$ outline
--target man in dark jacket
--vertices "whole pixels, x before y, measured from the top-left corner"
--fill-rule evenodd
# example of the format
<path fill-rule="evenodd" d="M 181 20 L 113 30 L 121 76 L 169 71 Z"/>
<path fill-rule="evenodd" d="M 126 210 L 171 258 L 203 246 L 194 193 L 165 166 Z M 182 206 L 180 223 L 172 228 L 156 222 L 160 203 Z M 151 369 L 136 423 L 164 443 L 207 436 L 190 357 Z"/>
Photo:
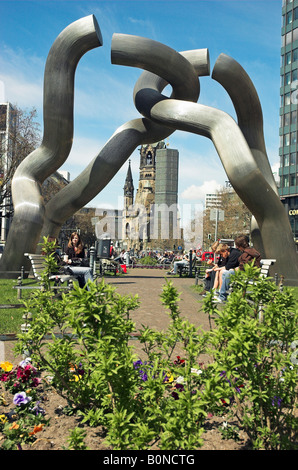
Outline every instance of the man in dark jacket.
<path fill-rule="evenodd" d="M 242 235 L 235 239 L 235 244 L 236 248 L 232 249 L 226 265 L 225 270 L 222 274 L 222 284 L 218 298 L 213 299 L 217 302 L 224 302 L 227 298 L 231 275 L 234 274 L 236 269 L 244 270 L 243 269 L 244 264 L 249 263 L 253 261 L 256 266 L 260 267 L 261 256 L 259 252 L 253 248 L 249 247 L 248 236 Z"/>
<path fill-rule="evenodd" d="M 241 251 L 241 254 L 238 260 L 239 262 L 239 268 L 240 270 L 244 270 L 244 264 L 254 262 L 254 266 L 260 267 L 261 265 L 261 256 L 259 252 L 252 247 L 249 247 L 249 244 L 245 236 L 240 236 L 236 238 L 235 243 L 236 247 Z"/>

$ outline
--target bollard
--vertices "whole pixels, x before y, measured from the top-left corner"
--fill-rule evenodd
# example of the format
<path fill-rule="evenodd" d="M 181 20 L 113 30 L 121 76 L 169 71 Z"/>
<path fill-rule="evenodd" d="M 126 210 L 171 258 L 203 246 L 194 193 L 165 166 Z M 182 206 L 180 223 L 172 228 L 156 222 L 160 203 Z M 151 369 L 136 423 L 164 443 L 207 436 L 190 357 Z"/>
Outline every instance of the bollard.
<path fill-rule="evenodd" d="M 192 250 L 190 250 L 189 253 L 189 277 L 192 277 Z"/>
<path fill-rule="evenodd" d="M 199 276 L 198 275 L 198 271 L 196 267 L 195 269 L 195 285 L 198 285 L 198 280 Z"/>
<path fill-rule="evenodd" d="M 95 248 L 93 245 L 90 249 L 90 260 L 89 265 L 92 270 L 92 274 L 94 278 L 95 276 Z"/>
<path fill-rule="evenodd" d="M 22 278 L 20 275 L 17 280 L 17 298 L 19 301 L 22 297 L 22 288 L 21 290 L 22 282 Z"/>
<path fill-rule="evenodd" d="M 283 290 L 283 285 L 284 277 L 282 274 L 280 277 L 279 288 L 280 292 L 284 291 Z"/>
<path fill-rule="evenodd" d="M 26 322 L 21 325 L 21 332 L 23 333 L 27 333 L 31 325 L 32 318 L 33 316 L 31 312 L 26 312 L 22 317 L 25 321 Z M 24 349 L 23 352 L 22 356 L 24 360 L 32 355 L 28 349 Z"/>

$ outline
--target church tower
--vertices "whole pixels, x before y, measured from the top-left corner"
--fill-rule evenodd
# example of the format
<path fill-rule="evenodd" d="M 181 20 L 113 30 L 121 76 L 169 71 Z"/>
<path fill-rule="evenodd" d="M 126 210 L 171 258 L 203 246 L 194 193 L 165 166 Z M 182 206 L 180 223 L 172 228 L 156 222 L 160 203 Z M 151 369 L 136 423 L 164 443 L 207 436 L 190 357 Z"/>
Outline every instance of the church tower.
<path fill-rule="evenodd" d="M 125 182 L 124 188 L 124 209 L 126 210 L 131 206 L 133 205 L 134 194 L 133 177 L 132 179 L 131 164 L 129 159 L 129 165 Z"/>
<path fill-rule="evenodd" d="M 174 228 L 177 224 L 178 217 L 177 210 L 178 186 L 178 165 L 179 155 L 177 150 L 168 149 L 164 141 L 160 141 L 152 144 L 142 145 L 140 149 L 139 183 L 135 198 L 133 194 L 134 189 L 132 179 L 130 163 L 128 169 L 124 189 L 123 245 L 138 250 L 142 250 L 147 248 L 164 247 L 168 249 L 178 244 L 177 238 L 174 240 Z M 164 224 L 168 230 L 163 230 Z M 165 238 L 161 237 L 165 232 Z M 158 208 L 158 213 L 154 214 Z"/>
<path fill-rule="evenodd" d="M 143 145 L 140 150 L 140 166 L 139 183 L 137 192 L 136 197 L 135 204 L 139 204 L 145 207 L 148 215 L 150 211 L 150 205 L 154 204 L 155 198 L 155 190 L 156 168 L 156 150 L 165 146 L 164 142 L 158 142 L 160 143 L 153 144 Z"/>

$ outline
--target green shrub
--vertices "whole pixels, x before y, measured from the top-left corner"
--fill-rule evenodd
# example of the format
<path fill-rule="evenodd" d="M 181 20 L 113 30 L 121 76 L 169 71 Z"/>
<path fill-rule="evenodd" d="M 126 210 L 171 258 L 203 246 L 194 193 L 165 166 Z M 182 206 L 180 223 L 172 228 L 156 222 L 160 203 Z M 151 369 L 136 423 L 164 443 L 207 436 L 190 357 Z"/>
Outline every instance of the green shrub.
<path fill-rule="evenodd" d="M 139 259 L 138 262 L 138 264 L 150 266 L 153 266 L 158 264 L 158 260 L 150 256 L 144 256 L 144 257 Z"/>
<path fill-rule="evenodd" d="M 293 348 L 297 341 L 297 312 L 291 291 L 279 292 L 273 283 L 259 278 L 259 269 L 247 265 L 246 270 L 235 275 L 233 292 L 224 308 L 217 309 L 211 295 L 207 296 L 204 309 L 214 319 L 216 328 L 203 332 L 181 316 L 179 309 L 179 294 L 171 282 L 166 282 L 162 289 L 161 300 L 169 316 L 169 325 L 165 331 L 158 331 L 143 324 L 139 332 L 139 340 L 142 347 L 142 359 L 136 357 L 130 340 L 137 331 L 129 313 L 138 307 L 138 297 L 120 296 L 110 285 L 90 283 L 90 291 L 75 286 L 71 292 L 62 295 L 62 300 L 53 302 L 50 290 L 37 292 L 27 304 L 27 310 L 34 314 L 31 328 L 28 333 L 20 335 L 18 350 L 30 349 L 32 359 L 53 376 L 53 385 L 60 394 L 66 398 L 73 411 L 79 413 L 83 422 L 92 426 L 102 424 L 106 430 L 106 442 L 115 449 L 148 449 L 155 445 L 164 450 L 195 449 L 201 447 L 205 420 L 208 413 L 230 412 L 248 434 L 255 449 L 294 449 L 297 429 L 297 360 Z M 82 436 L 75 434 L 71 437 L 71 446 L 84 446 Z M 223 436 L 239 437 L 234 426 L 224 430 Z M 212 362 L 204 365 L 199 364 L 201 355 L 208 353 Z"/>
<path fill-rule="evenodd" d="M 210 337 L 214 374 L 221 375 L 225 394 L 225 402 L 233 405 L 233 412 L 249 436 L 255 449 L 294 449 L 297 436 L 297 365 L 292 348 L 297 344 L 297 307 L 290 289 L 280 292 L 274 284 L 267 279 L 259 279 L 259 269 L 247 265 L 244 272 L 237 272 L 234 278 L 233 292 L 229 297 L 224 309 L 218 311 L 210 295 L 204 307 L 214 316 L 216 326 Z"/>

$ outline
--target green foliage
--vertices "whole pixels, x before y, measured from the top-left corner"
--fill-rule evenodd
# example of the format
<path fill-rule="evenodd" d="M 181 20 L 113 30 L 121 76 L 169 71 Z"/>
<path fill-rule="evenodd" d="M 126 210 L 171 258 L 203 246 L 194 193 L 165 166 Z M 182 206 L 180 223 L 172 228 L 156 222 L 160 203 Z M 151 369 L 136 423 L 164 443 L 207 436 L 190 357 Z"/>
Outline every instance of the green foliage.
<path fill-rule="evenodd" d="M 163 289 L 162 302 L 169 311 L 170 323 L 166 332 L 158 332 L 143 326 L 139 334 L 147 360 L 142 361 L 142 373 L 130 343 L 132 333 L 136 333 L 135 326 L 130 317 L 130 311 L 138 307 L 138 298 L 117 295 L 114 288 L 102 282 L 98 284 L 90 283 L 90 291 L 75 286 L 71 292 L 62 295 L 62 300 L 53 302 L 50 290 L 38 291 L 27 304 L 27 309 L 33 313 L 33 321 L 28 333 L 19 335 L 19 352 L 25 348 L 30 350 L 32 359 L 53 376 L 52 384 L 60 394 L 66 398 L 70 406 L 78 411 L 84 422 L 94 425 L 103 424 L 107 430 L 107 442 L 116 449 L 149 449 L 152 442 L 158 441 L 161 449 L 196 448 L 201 444 L 202 423 L 206 414 L 206 402 L 200 394 L 201 376 L 193 372 L 198 357 L 205 347 L 205 336 L 187 321 L 181 318 L 178 307 L 178 294 L 170 282 Z M 174 398 L 173 393 L 176 389 L 173 382 L 173 375 L 181 375 L 181 364 L 172 360 L 173 353 L 178 343 L 185 357 L 183 364 L 183 384 Z M 46 254 L 46 262 L 51 256 L 51 249 Z M 53 266 L 48 263 L 49 269 L 53 271 Z"/>
<path fill-rule="evenodd" d="M 77 427 L 72 430 L 68 439 L 68 446 L 66 450 L 81 450 L 79 451 L 85 450 L 89 450 L 84 441 L 86 436 L 86 431 L 80 428 Z"/>
<path fill-rule="evenodd" d="M 208 332 L 203 332 L 181 316 L 179 309 L 179 295 L 170 280 L 163 287 L 161 300 L 168 314 L 168 326 L 164 332 L 142 325 L 138 339 L 142 347 L 142 359 L 136 357 L 130 340 L 137 332 L 129 313 L 138 307 L 138 297 L 119 296 L 110 285 L 89 283 L 90 291 L 76 286 L 59 301 L 53 301 L 50 289 L 36 292 L 27 303 L 27 310 L 33 313 L 33 321 L 28 333 L 20 335 L 18 350 L 30 349 L 33 360 L 53 376 L 52 384 L 61 395 L 67 399 L 70 408 L 81 416 L 81 421 L 90 425 L 103 425 L 106 433 L 106 443 L 116 449 L 148 450 L 154 445 L 163 450 L 196 449 L 201 446 L 205 420 L 208 413 L 230 412 L 249 436 L 254 448 L 275 449 L 295 449 L 295 434 L 297 430 L 297 361 L 293 360 L 293 352 L 297 331 L 297 313 L 291 291 L 280 292 L 270 281 L 259 279 L 259 269 L 247 265 L 245 271 L 235 274 L 233 292 L 224 308 L 217 309 L 210 294 L 206 299 L 204 310 L 215 323 L 215 327 Z M 69 440 L 70 448 L 84 448 L 84 434 L 74 431 Z M 237 439 L 238 433 L 235 427 L 223 429 L 223 436 Z M 200 364 L 200 355 L 209 353 L 210 362 L 204 366 Z M 49 258 L 47 268 L 54 269 Z M 52 256 L 49 249 L 46 259 Z"/>
<path fill-rule="evenodd" d="M 208 307 L 215 319 L 216 327 L 210 335 L 210 352 L 213 358 L 214 373 L 222 376 L 223 398 L 234 406 L 234 413 L 252 441 L 254 448 L 261 449 L 294 449 L 297 430 L 297 362 L 293 360 L 293 352 L 291 348 L 297 338 L 297 309 L 291 291 L 280 292 L 273 283 L 265 279 L 259 279 L 259 269 L 248 265 L 243 272 L 237 272 L 233 280 L 233 291 L 224 309 L 218 311 L 210 298 L 208 301 Z"/>
<path fill-rule="evenodd" d="M 158 264 L 158 260 L 148 255 L 149 256 L 144 256 L 144 257 L 139 259 L 138 261 L 138 265 L 139 264 L 147 266 L 153 266 Z"/>

